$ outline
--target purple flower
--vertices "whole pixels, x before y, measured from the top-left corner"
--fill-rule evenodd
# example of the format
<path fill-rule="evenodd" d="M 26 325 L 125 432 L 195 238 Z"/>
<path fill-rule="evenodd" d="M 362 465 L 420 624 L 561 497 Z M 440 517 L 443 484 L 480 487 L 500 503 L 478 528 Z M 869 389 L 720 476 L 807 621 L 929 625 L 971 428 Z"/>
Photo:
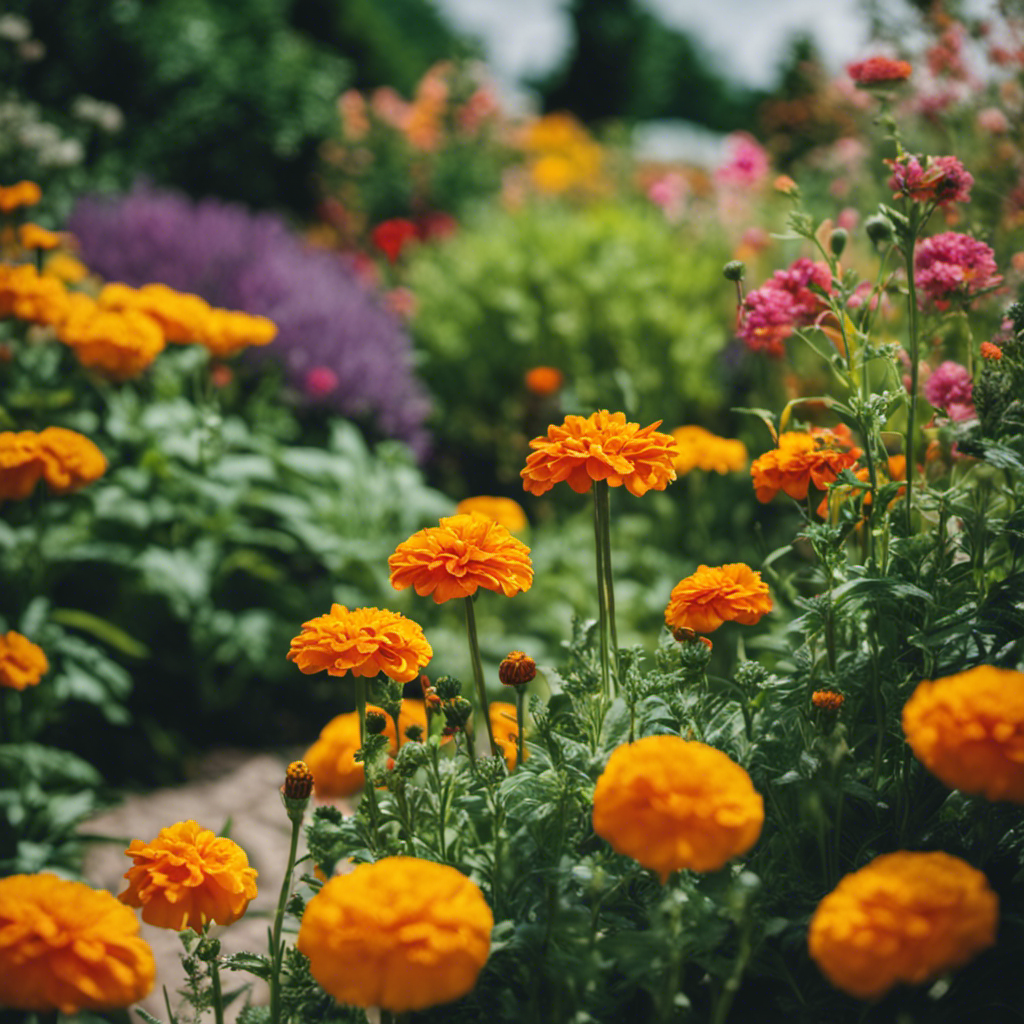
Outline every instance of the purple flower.
<path fill-rule="evenodd" d="M 275 215 L 251 213 L 242 207 L 212 200 L 195 203 L 176 194 L 138 185 L 130 194 L 116 198 L 86 197 L 77 203 L 68 224 L 79 242 L 84 262 L 103 277 L 136 286 L 157 281 L 200 296 L 215 305 L 267 316 L 279 326 L 276 343 L 246 357 L 252 360 L 277 359 L 298 392 L 353 418 L 370 419 L 381 433 L 406 441 L 422 457 L 430 439 L 423 425 L 430 408 L 428 397 L 413 372 L 411 341 L 383 300 L 358 280 L 350 263 L 336 254 L 310 248 Z M 308 388 L 309 372 L 328 370 L 338 381 L 331 390 Z"/>
<path fill-rule="evenodd" d="M 924 387 L 924 396 L 931 405 L 946 412 L 951 418 L 957 421 L 972 418 L 975 414 L 972 398 L 972 382 L 970 374 L 966 367 L 954 361 L 945 361 L 938 366 L 927 380 Z"/>

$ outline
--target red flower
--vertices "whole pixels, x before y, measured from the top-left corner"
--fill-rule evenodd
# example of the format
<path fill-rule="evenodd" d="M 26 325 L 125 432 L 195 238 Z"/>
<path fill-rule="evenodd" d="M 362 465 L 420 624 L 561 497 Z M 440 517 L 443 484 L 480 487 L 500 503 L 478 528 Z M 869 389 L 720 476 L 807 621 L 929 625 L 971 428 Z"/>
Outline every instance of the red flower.
<path fill-rule="evenodd" d="M 912 71 L 911 63 L 901 60 L 897 60 L 882 56 L 876 56 L 848 65 L 847 70 L 854 82 L 860 86 L 867 86 L 898 83 L 908 79 Z"/>
<path fill-rule="evenodd" d="M 394 218 L 380 223 L 373 230 L 371 235 L 373 243 L 385 256 L 392 263 L 396 263 L 408 243 L 417 237 L 417 228 L 411 221 L 401 218 Z"/>

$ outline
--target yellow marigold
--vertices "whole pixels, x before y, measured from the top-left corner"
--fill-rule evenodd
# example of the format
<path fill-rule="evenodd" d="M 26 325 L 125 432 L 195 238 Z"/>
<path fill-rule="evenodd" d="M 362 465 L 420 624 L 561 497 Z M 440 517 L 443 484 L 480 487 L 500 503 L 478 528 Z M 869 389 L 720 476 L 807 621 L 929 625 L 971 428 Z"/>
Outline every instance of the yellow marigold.
<path fill-rule="evenodd" d="M 363 1007 L 376 1006 L 397 1013 L 423 1009 L 455 1000 L 471 991 L 489 954 L 493 915 L 478 887 L 453 867 L 408 857 L 390 857 L 372 864 L 360 864 L 351 873 L 330 879 L 305 908 L 296 947 L 309 958 L 311 973 L 321 986 L 341 1003 Z"/>
<path fill-rule="evenodd" d="M 102 307 L 114 310 L 135 310 L 145 314 L 158 324 L 168 342 L 183 344 L 198 341 L 212 312 L 211 308 L 205 300 L 193 294 L 179 292 L 163 284 L 149 284 L 136 289 L 121 283 L 106 284 L 100 293 L 98 301 Z"/>
<path fill-rule="evenodd" d="M 897 983 L 919 984 L 965 963 L 994 942 L 999 904 L 984 875 L 958 858 L 939 852 L 922 853 L 902 851 L 878 857 L 859 871 L 846 875 L 834 890 L 822 900 L 812 918 L 809 933 L 809 953 L 832 984 L 848 994 L 864 999 L 879 998 Z"/>
<path fill-rule="evenodd" d="M 8 688 L 21 691 L 40 682 L 41 678 L 49 669 L 49 663 L 43 649 L 16 631 L 10 631 L 4 636 L 0 636 L 0 688 Z"/>
<path fill-rule="evenodd" d="M 518 762 L 517 744 L 519 727 L 516 705 L 506 702 L 490 702 L 488 709 L 491 727 L 495 741 L 504 757 L 509 771 L 513 770 Z M 524 761 L 528 755 L 524 745 Z"/>
<path fill-rule="evenodd" d="M 155 981 L 155 961 L 149 945 L 138 936 L 139 924 L 135 914 L 119 903 L 110 893 L 46 874 L 14 875 L 0 880 L 0 1006 L 39 1012 L 58 1010 L 69 1015 L 82 1009 L 103 1010 L 127 1007 L 149 993 Z"/>
<path fill-rule="evenodd" d="M 374 607 L 349 610 L 344 606 L 333 604 L 330 612 L 304 623 L 298 636 L 292 639 L 287 658 L 295 663 L 303 673 L 310 674 L 326 670 L 330 675 L 341 676 L 351 671 L 355 676 L 372 677 L 382 672 L 395 681 L 403 683 L 418 678 L 420 668 L 430 662 L 433 652 L 419 625 L 398 613 Z"/>
<path fill-rule="evenodd" d="M 19 242 L 23 249 L 53 250 L 61 246 L 61 236 L 57 233 L 46 229 L 34 223 L 26 223 L 19 226 L 18 233 Z"/>
<path fill-rule="evenodd" d="M 164 335 L 157 321 L 136 309 L 113 310 L 105 308 L 86 296 L 78 294 L 70 301 L 66 316 L 58 329 L 58 338 L 73 350 L 80 363 L 87 368 L 95 369 L 114 380 L 122 381 L 140 375 L 165 348 Z"/>
<path fill-rule="evenodd" d="M 308 749 L 303 758 L 313 775 L 315 792 L 320 798 L 345 797 L 359 792 L 363 789 L 365 776 L 363 764 L 355 760 L 355 752 L 361 747 L 358 712 L 349 712 L 337 716 L 324 726 L 317 741 Z M 411 725 L 418 725 L 426 732 L 426 713 L 424 701 L 404 699 L 399 717 L 400 737 L 396 737 L 394 722 L 386 715 L 385 734 L 389 741 L 389 752 L 393 757 L 399 746 L 407 742 L 406 731 Z M 384 713 L 382 708 L 369 704 L 366 710 Z"/>
<path fill-rule="evenodd" d="M 719 437 L 697 425 L 678 427 L 671 434 L 677 444 L 678 454 L 673 463 L 678 473 L 684 475 L 696 469 L 706 472 L 715 472 L 722 475 L 744 469 L 748 463 L 748 452 L 742 441 Z"/>
<path fill-rule="evenodd" d="M 9 213 L 21 207 L 36 205 L 42 199 L 42 193 L 38 184 L 27 180 L 23 180 L 9 186 L 0 186 L 0 212 Z"/>
<path fill-rule="evenodd" d="M 633 495 L 640 496 L 651 489 L 662 490 L 677 476 L 673 464 L 678 452 L 675 440 L 670 435 L 656 432 L 661 420 L 643 428 L 626 420 L 625 413 L 600 410 L 587 417 L 568 415 L 562 424 L 549 426 L 547 435 L 530 440 L 531 453 L 521 474 L 525 490 L 539 496 L 564 480 L 577 493 L 585 493 L 594 481 L 606 480 L 610 486 L 625 486 Z"/>
<path fill-rule="evenodd" d="M 736 621 L 745 625 L 755 624 L 773 608 L 768 586 L 761 579 L 760 573 L 752 570 L 744 563 L 733 563 L 717 567 L 699 566 L 696 572 L 680 581 L 673 589 L 665 613 L 665 622 L 670 629 L 687 628 L 699 633 L 708 633 L 717 629 L 726 621 Z"/>
<path fill-rule="evenodd" d="M 67 284 L 73 284 L 78 283 L 85 279 L 89 274 L 87 267 L 78 259 L 66 253 L 58 252 L 48 258 L 44 266 L 44 274 L 55 278 Z"/>
<path fill-rule="evenodd" d="M 780 435 L 778 447 L 767 452 L 752 463 L 750 469 L 758 501 L 768 502 L 781 490 L 794 499 L 801 500 L 806 498 L 810 484 L 821 490 L 826 489 L 844 469 L 853 467 L 861 453 L 858 448 L 843 450 L 833 446 L 831 438 L 799 432 L 790 432 Z"/>
<path fill-rule="evenodd" d="M 277 335 L 277 326 L 269 319 L 263 316 L 214 308 L 204 322 L 201 334 L 197 340 L 215 356 L 219 358 L 225 358 L 249 347 L 261 346 L 271 343 Z"/>
<path fill-rule="evenodd" d="M 219 837 L 191 820 L 163 828 L 152 842 L 133 840 L 125 852 L 135 864 L 125 874 L 129 887 L 117 897 L 126 905 L 142 909 L 142 918 L 147 924 L 181 931 L 191 927 L 197 934 L 211 921 L 221 925 L 231 924 L 243 915 L 250 901 L 257 895 L 256 870 L 250 867 L 244 850 L 232 840 Z"/>
<path fill-rule="evenodd" d="M 65 494 L 79 490 L 104 475 L 107 469 L 107 461 L 101 451 L 91 440 L 72 430 L 59 427 L 48 427 L 38 434 L 38 443 L 44 468 L 43 475 L 52 491 L 58 494 Z"/>
<path fill-rule="evenodd" d="M 433 595 L 435 603 L 472 596 L 480 586 L 511 597 L 531 587 L 533 574 L 529 548 L 511 534 L 506 527 L 479 513 L 468 513 L 442 518 L 438 527 L 425 528 L 400 544 L 389 558 L 390 582 L 397 591 L 412 586 L 419 596 Z"/>
<path fill-rule="evenodd" d="M 69 303 L 69 295 L 63 283 L 55 277 L 39 275 L 35 267 L 29 264 L 16 265 L 0 264 L 0 317 L 13 316 L 29 322 L 52 326 L 60 323 L 66 315 Z"/>
<path fill-rule="evenodd" d="M 467 514 L 475 512 L 488 517 L 503 526 L 511 532 L 517 533 L 526 529 L 528 522 L 525 512 L 519 503 L 510 498 L 498 496 L 476 496 L 464 499 L 457 504 L 456 514 Z"/>
<path fill-rule="evenodd" d="M 43 473 L 44 465 L 37 435 L 34 431 L 6 432 L 0 432 L 0 500 L 24 500 L 30 496 Z"/>
<path fill-rule="evenodd" d="M 764 819 L 763 802 L 745 770 L 718 749 L 670 735 L 656 735 L 619 747 L 613 752 L 594 790 L 593 829 L 619 851 L 658 873 L 664 883 L 672 872 L 683 868 L 704 872 L 719 870 L 734 856 L 747 852 L 758 839 Z"/>
<path fill-rule="evenodd" d="M 992 800 L 1007 800 L 1024 804 L 1024 673 L 983 665 L 939 680 L 921 682 L 903 709 L 903 730 L 914 753 L 929 770 L 948 786 Z"/>

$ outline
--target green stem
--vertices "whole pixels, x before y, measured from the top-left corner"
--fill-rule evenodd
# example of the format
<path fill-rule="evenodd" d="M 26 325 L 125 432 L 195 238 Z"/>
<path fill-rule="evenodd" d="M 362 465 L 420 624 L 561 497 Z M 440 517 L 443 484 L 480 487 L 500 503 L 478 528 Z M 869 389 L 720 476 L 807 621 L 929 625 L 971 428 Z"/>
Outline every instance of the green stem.
<path fill-rule="evenodd" d="M 303 815 L 299 811 L 293 816 L 289 814 L 292 824 L 290 845 L 286 871 L 283 879 L 276 910 L 271 941 L 271 957 L 272 967 L 270 981 L 270 1024 L 280 1024 L 280 974 L 283 961 L 284 948 L 281 939 L 285 912 L 291 888 L 291 881 L 294 870 Z"/>
<path fill-rule="evenodd" d="M 603 566 L 605 578 L 605 597 L 608 617 L 611 651 L 612 683 L 614 693 L 619 684 L 618 646 L 611 555 L 610 528 L 610 489 L 607 481 L 596 481 L 595 501 L 598 507 L 601 530 L 601 546 L 603 550 Z"/>
<path fill-rule="evenodd" d="M 518 768 L 523 762 L 523 736 L 525 728 L 524 706 L 525 686 L 518 686 L 515 688 L 516 696 L 517 730 L 517 759 L 516 764 Z"/>
<path fill-rule="evenodd" d="M 739 947 L 731 974 L 725 983 L 714 1008 L 712 1024 L 725 1024 L 731 1006 L 739 989 L 743 974 L 752 952 L 751 934 L 752 928 L 752 923 L 749 909 L 745 908 L 743 921 L 741 926 Z"/>
<path fill-rule="evenodd" d="M 466 614 L 467 633 L 470 650 L 473 671 L 482 714 L 485 723 L 492 757 L 498 755 L 497 746 L 495 741 L 491 724 L 478 639 L 473 600 L 471 596 L 464 599 Z"/>
<path fill-rule="evenodd" d="M 210 974 L 213 993 L 213 1007 L 215 1019 L 215 1024 L 224 1024 L 224 1017 L 223 998 L 220 979 L 218 961 L 215 957 L 210 960 Z"/>
<path fill-rule="evenodd" d="M 905 451 L 906 465 L 907 491 L 906 495 L 908 533 L 911 529 L 914 476 L 916 470 L 915 447 L 915 438 L 919 361 L 919 349 L 916 288 L 914 266 L 914 251 L 916 239 L 916 231 L 912 231 L 907 249 L 904 253 L 907 278 L 909 348 L 910 364 L 910 390 Z"/>
<path fill-rule="evenodd" d="M 599 648 L 601 668 L 602 692 L 606 698 L 611 697 L 610 670 L 608 648 L 608 618 L 604 561 L 605 550 L 603 544 L 600 505 L 597 489 L 595 484 L 594 499 L 594 514 L 596 577 L 599 609 L 599 627 L 600 643 Z"/>

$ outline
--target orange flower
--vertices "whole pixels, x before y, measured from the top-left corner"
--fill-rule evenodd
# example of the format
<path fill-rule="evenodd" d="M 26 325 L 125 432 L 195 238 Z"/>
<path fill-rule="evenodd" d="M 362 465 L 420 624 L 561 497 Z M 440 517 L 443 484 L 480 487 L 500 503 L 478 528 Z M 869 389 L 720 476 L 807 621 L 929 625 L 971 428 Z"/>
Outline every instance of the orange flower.
<path fill-rule="evenodd" d="M 904 733 L 917 758 L 946 785 L 971 794 L 983 795 L 990 800 L 1007 800 L 1024 804 L 1024 673 L 983 665 L 938 680 L 921 682 L 903 709 L 902 720 Z"/>
<path fill-rule="evenodd" d="M 493 915 L 478 887 L 453 867 L 408 857 L 389 857 L 372 864 L 360 864 L 350 873 L 330 879 L 305 907 L 296 947 L 309 958 L 311 974 L 340 1003 L 363 1007 L 376 1006 L 398 1014 L 454 1001 L 472 990 L 489 953 Z"/>
<path fill-rule="evenodd" d="M 48 258 L 44 266 L 44 274 L 56 278 L 66 284 L 72 284 L 80 282 L 89 276 L 89 271 L 81 261 L 64 252 L 58 252 Z"/>
<path fill-rule="evenodd" d="M 912 66 L 909 62 L 882 56 L 874 56 L 848 65 L 847 70 L 856 85 L 863 87 L 878 85 L 889 85 L 902 82 L 909 78 L 912 72 Z"/>
<path fill-rule="evenodd" d="M 20 226 L 18 230 L 19 244 L 25 249 L 53 250 L 61 246 L 61 236 L 34 223 L 27 223 Z"/>
<path fill-rule="evenodd" d="M 672 735 L 655 735 L 615 748 L 595 787 L 593 819 L 594 829 L 618 852 L 657 872 L 664 883 L 673 871 L 684 869 L 706 872 L 719 870 L 733 857 L 750 850 L 759 837 L 764 818 L 762 797 L 755 791 L 747 772 L 719 750 Z"/>
<path fill-rule="evenodd" d="M 30 496 L 43 473 L 44 465 L 38 441 L 38 435 L 34 431 L 11 432 L 0 432 L 0 500 L 24 500 Z"/>
<path fill-rule="evenodd" d="M 507 528 L 479 513 L 471 513 L 442 518 L 438 527 L 425 528 L 400 544 L 389 560 L 391 585 L 398 591 L 412 586 L 419 596 L 433 595 L 435 603 L 472 596 L 480 586 L 511 597 L 531 587 L 533 574 L 529 548 L 510 534 Z"/>
<path fill-rule="evenodd" d="M 27 180 L 23 180 L 13 185 L 7 186 L 0 186 L 0 212 L 9 213 L 21 207 L 35 205 L 40 202 L 42 195 L 41 188 L 35 183 Z"/>
<path fill-rule="evenodd" d="M 790 432 L 780 435 L 778 447 L 769 451 L 754 461 L 750 468 L 757 498 L 760 502 L 768 502 L 781 490 L 796 500 L 806 499 L 810 483 L 824 491 L 844 469 L 852 467 L 860 456 L 860 449 L 841 450 L 832 446 L 839 438 L 822 445 L 823 438 L 800 432 Z"/>
<path fill-rule="evenodd" d="M 418 677 L 420 668 L 428 663 L 434 653 L 418 624 L 398 613 L 374 607 L 351 610 L 334 603 L 330 612 L 304 623 L 298 636 L 292 639 L 287 658 L 295 663 L 305 675 L 326 670 L 330 675 L 342 676 L 349 672 L 361 677 L 373 677 L 382 672 L 397 682 L 406 683 Z"/>
<path fill-rule="evenodd" d="M 52 326 L 60 323 L 66 315 L 69 303 L 69 295 L 63 283 L 57 278 L 39 275 L 35 267 L 29 264 L 14 265 L 0 264 L 0 317 L 13 316 L 29 322 Z"/>
<path fill-rule="evenodd" d="M 536 677 L 536 664 L 534 660 L 523 652 L 517 650 L 509 653 L 502 661 L 499 666 L 499 678 L 503 684 L 511 686 L 522 686 L 527 684 Z"/>
<path fill-rule="evenodd" d="M 142 910 L 142 918 L 147 924 L 181 931 L 189 927 L 199 934 L 210 921 L 223 925 L 231 924 L 244 914 L 249 902 L 257 895 L 256 870 L 250 867 L 244 850 L 230 839 L 217 837 L 211 830 L 202 829 L 193 819 L 163 828 L 152 842 L 133 840 L 125 852 L 135 863 L 124 875 L 129 887 L 117 897 L 124 903 Z"/>
<path fill-rule="evenodd" d="M 693 425 L 676 428 L 672 433 L 678 448 L 678 454 L 673 463 L 678 474 L 684 475 L 695 469 L 722 474 L 742 470 L 748 463 L 748 452 L 743 442 L 720 437 L 699 426 Z"/>
<path fill-rule="evenodd" d="M 585 493 L 594 481 L 606 480 L 610 486 L 625 486 L 634 496 L 641 496 L 650 489 L 663 490 L 676 476 L 673 463 L 679 451 L 672 436 L 655 431 L 661 420 L 641 429 L 637 423 L 627 422 L 624 413 L 601 410 L 586 417 L 568 415 L 561 426 L 550 425 L 547 435 L 530 440 L 531 453 L 521 474 L 525 490 L 539 496 L 564 480 L 577 493 Z"/>
<path fill-rule="evenodd" d="M 980 346 L 980 354 L 982 358 L 988 361 L 1000 361 L 1003 357 L 1003 351 L 1001 347 L 994 343 L 988 342 L 982 342 Z"/>
<path fill-rule="evenodd" d="M 262 316 L 220 309 L 213 309 L 205 320 L 199 342 L 218 358 L 225 358 L 249 347 L 263 346 L 272 342 L 277 335 L 277 326 L 269 319 Z"/>
<path fill-rule="evenodd" d="M 103 1010 L 127 1007 L 149 993 L 155 981 L 155 961 L 149 945 L 140 937 L 137 917 L 110 894 L 51 874 L 20 875 L 0 879 L 0 1005 L 15 1009 L 42 1012 L 58 1010 L 71 1015 L 82 1009 Z"/>
<path fill-rule="evenodd" d="M 514 770 L 518 762 L 517 740 L 519 727 L 516 705 L 506 702 L 489 702 L 489 715 L 491 727 L 495 741 L 504 757 L 509 771 Z M 523 755 L 525 760 L 528 755 L 524 745 Z"/>
<path fill-rule="evenodd" d="M 165 347 L 164 335 L 156 320 L 136 309 L 117 311 L 106 309 L 87 296 L 77 294 L 70 300 L 66 316 L 58 329 L 58 338 L 73 350 L 82 366 L 97 370 L 113 380 L 122 381 L 138 376 L 151 364 Z"/>
<path fill-rule="evenodd" d="M 49 663 L 44 651 L 40 647 L 18 632 L 10 631 L 4 636 L 0 636 L 0 689 L 4 687 L 21 691 L 40 682 L 41 678 L 49 669 Z"/>
<path fill-rule="evenodd" d="M 699 566 L 696 572 L 680 581 L 673 589 L 665 613 L 666 624 L 670 629 L 687 628 L 699 633 L 708 633 L 717 629 L 726 621 L 736 621 L 745 625 L 755 624 L 773 608 L 768 586 L 762 582 L 760 574 L 742 563 L 733 563 L 717 567 Z"/>
<path fill-rule="evenodd" d="M 524 377 L 524 383 L 527 390 L 533 394 L 541 397 L 555 394 L 562 388 L 565 378 L 559 369 L 549 366 L 536 366 L 527 371 Z"/>
<path fill-rule="evenodd" d="M 104 475 L 107 469 L 107 461 L 98 447 L 91 440 L 76 432 L 62 427 L 48 427 L 38 434 L 38 442 L 44 468 L 43 474 L 51 490 L 57 494 L 65 494 L 79 490 Z"/>
<path fill-rule="evenodd" d="M 213 311 L 206 301 L 195 295 L 179 292 L 163 284 L 149 284 L 137 289 L 118 283 L 110 283 L 103 288 L 99 296 L 99 304 L 104 308 L 121 311 L 134 310 L 145 314 L 158 324 L 168 342 L 177 343 L 188 343 L 198 341 Z"/>
<path fill-rule="evenodd" d="M 844 992 L 862 999 L 880 998 L 897 983 L 919 984 L 965 963 L 994 942 L 999 904 L 984 875 L 958 858 L 939 852 L 924 853 L 902 851 L 878 857 L 860 870 L 845 876 L 834 890 L 822 900 L 812 918 L 808 937 L 810 954 L 831 983 Z"/>
<path fill-rule="evenodd" d="M 510 498 L 497 496 L 477 496 L 464 499 L 457 504 L 456 514 L 468 514 L 474 512 L 487 516 L 515 534 L 527 529 L 528 521 L 525 512 L 517 502 Z"/>
<path fill-rule="evenodd" d="M 813 691 L 811 699 L 814 707 L 824 711 L 833 712 L 838 712 L 845 702 L 845 697 L 836 691 L 826 690 Z"/>

